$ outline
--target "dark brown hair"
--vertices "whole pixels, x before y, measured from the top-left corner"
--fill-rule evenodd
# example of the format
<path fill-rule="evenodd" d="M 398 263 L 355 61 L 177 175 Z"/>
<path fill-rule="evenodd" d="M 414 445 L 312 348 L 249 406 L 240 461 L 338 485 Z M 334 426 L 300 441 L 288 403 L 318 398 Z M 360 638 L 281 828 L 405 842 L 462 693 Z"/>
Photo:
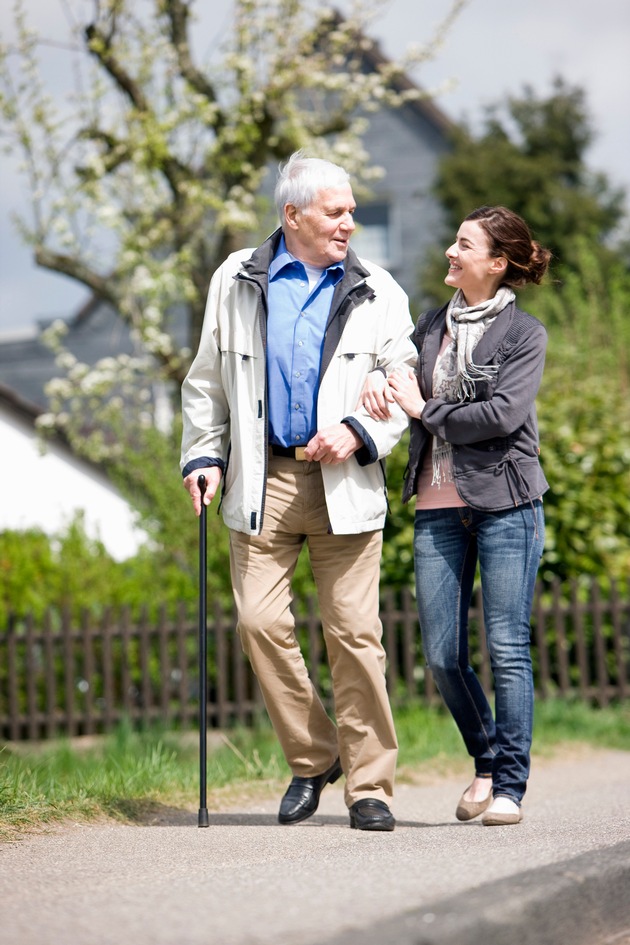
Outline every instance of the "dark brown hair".
<path fill-rule="evenodd" d="M 504 256 L 508 263 L 502 284 L 515 287 L 522 286 L 531 282 L 539 285 L 547 270 L 552 254 L 533 239 L 529 227 L 519 215 L 503 206 L 482 206 L 468 215 L 465 219 L 478 222 L 488 237 L 491 257 Z"/>

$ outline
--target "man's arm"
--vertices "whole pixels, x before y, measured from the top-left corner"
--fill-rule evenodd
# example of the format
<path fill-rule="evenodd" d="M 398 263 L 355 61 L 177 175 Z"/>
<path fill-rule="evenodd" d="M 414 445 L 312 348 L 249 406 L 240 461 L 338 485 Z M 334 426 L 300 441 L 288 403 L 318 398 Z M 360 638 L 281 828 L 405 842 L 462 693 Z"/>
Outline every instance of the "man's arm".
<path fill-rule="evenodd" d="M 184 486 L 191 496 L 196 514 L 200 514 L 201 506 L 199 489 L 197 483 L 198 478 L 202 473 L 208 482 L 203 504 L 208 505 L 216 493 L 224 470 L 224 459 L 229 428 L 229 409 L 221 381 L 220 356 L 215 337 L 216 315 L 219 302 L 220 269 L 211 280 L 199 347 L 182 386 L 182 405 L 183 427 L 181 464 Z"/>

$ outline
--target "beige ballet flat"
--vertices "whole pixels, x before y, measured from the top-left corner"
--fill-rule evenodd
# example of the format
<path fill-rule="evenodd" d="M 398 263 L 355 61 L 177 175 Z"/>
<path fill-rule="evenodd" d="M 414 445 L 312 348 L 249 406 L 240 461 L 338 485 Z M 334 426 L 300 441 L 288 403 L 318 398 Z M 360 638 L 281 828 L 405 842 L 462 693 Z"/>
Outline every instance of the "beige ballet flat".
<path fill-rule="evenodd" d="M 489 807 L 492 802 L 493 798 L 491 789 L 487 798 L 481 801 L 474 802 L 465 800 L 465 795 L 472 785 L 469 785 L 463 793 L 455 812 L 456 818 L 460 821 L 468 821 L 482 814 Z"/>
<path fill-rule="evenodd" d="M 523 819 L 523 810 L 512 800 L 504 796 L 497 796 L 482 817 L 482 822 L 484 826 L 497 826 L 514 825 L 520 823 Z"/>

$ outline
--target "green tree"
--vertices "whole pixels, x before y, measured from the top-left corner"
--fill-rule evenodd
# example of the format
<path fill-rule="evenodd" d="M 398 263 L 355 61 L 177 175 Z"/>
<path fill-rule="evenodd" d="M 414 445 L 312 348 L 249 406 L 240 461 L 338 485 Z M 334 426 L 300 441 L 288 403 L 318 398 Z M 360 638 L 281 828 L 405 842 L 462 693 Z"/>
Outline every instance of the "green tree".
<path fill-rule="evenodd" d="M 488 106 L 481 130 L 477 134 L 465 125 L 454 129 L 452 151 L 441 159 L 434 189 L 444 211 L 445 227 L 443 237 L 424 272 L 422 287 L 424 296 L 440 301 L 449 297 L 449 291 L 444 285 L 444 248 L 451 242 L 461 221 L 475 207 L 486 204 L 507 206 L 526 219 L 536 238 L 554 253 L 552 275 L 559 280 L 577 264 L 579 238 L 589 238 L 603 262 L 612 263 L 622 250 L 609 248 L 610 240 L 624 217 L 624 191 L 612 186 L 604 174 L 591 172 L 584 158 L 594 135 L 583 89 L 570 87 L 560 78 L 556 78 L 550 96 L 539 98 L 526 86 L 521 97 L 508 97 L 504 102 Z"/>
<path fill-rule="evenodd" d="M 542 573 L 545 579 L 555 576 L 561 579 L 589 577 L 627 581 L 630 577 L 630 369 L 630 273 L 622 261 L 603 263 L 589 240 L 583 239 L 576 242 L 575 269 L 566 273 L 563 287 L 543 286 L 537 296 L 535 312 L 550 328 L 545 373 L 539 399 L 542 462 L 551 488 L 544 500 L 547 526 Z"/>

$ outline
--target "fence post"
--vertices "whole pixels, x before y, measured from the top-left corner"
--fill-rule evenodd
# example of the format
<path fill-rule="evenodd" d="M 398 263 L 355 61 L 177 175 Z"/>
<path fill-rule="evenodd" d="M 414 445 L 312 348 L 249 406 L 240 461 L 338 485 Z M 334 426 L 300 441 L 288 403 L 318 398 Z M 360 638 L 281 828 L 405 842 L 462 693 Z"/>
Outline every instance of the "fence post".
<path fill-rule="evenodd" d="M 105 731 L 109 731 L 113 728 L 114 720 L 115 693 L 114 680 L 113 651 L 113 638 L 114 630 L 112 622 L 112 612 L 108 607 L 103 614 L 101 627 L 102 633 L 103 659 L 103 719 Z"/>
<path fill-rule="evenodd" d="M 16 653 L 17 647 L 17 619 L 11 614 L 8 621 L 7 659 L 8 706 L 10 738 L 17 741 L 20 737 L 19 710 L 19 684 Z"/>
<path fill-rule="evenodd" d="M 579 677 L 579 691 L 582 699 L 587 700 L 590 694 L 590 676 L 583 617 L 584 609 L 579 599 L 578 583 L 575 579 L 570 582 L 571 613 L 575 635 L 577 660 Z"/>
<path fill-rule="evenodd" d="M 226 636 L 226 631 L 223 612 L 218 600 L 214 608 L 214 625 L 212 629 L 215 639 L 215 675 L 216 697 L 216 719 L 220 728 L 226 727 L 229 715 L 228 702 L 228 674 Z"/>
<path fill-rule="evenodd" d="M 72 624 L 69 606 L 65 606 L 62 612 L 62 643 L 64 667 L 65 707 L 65 731 L 71 738 L 77 734 L 77 724 L 75 714 L 75 677 L 76 673 L 73 634 L 72 633 Z"/>
<path fill-rule="evenodd" d="M 88 611 L 84 610 L 82 617 L 83 668 L 84 686 L 84 697 L 83 733 L 88 734 L 93 734 L 95 729 L 94 720 L 94 698 L 95 672 L 93 642 L 93 629 L 92 618 Z"/>
<path fill-rule="evenodd" d="M 602 604 L 599 585 L 593 582 L 591 586 L 591 610 L 593 617 L 593 626 L 596 670 L 598 687 L 597 696 L 600 706 L 606 706 L 609 700 L 608 693 L 608 678 L 602 616 Z"/>
<path fill-rule="evenodd" d="M 33 617 L 30 613 L 26 619 L 26 633 L 25 644 L 26 648 L 24 664 L 26 668 L 26 678 L 27 700 L 26 710 L 27 714 L 29 739 L 36 740 L 39 735 L 37 696 L 36 692 L 38 675 L 34 635 Z"/>
<path fill-rule="evenodd" d="M 549 693 L 549 684 L 551 680 L 550 674 L 549 657 L 547 646 L 545 628 L 545 613 L 542 604 L 542 586 L 537 582 L 535 593 L 534 605 L 533 609 L 535 630 L 535 639 L 538 658 L 539 680 L 539 692 L 542 699 L 546 698 Z"/>
<path fill-rule="evenodd" d="M 559 580 L 555 578 L 552 584 L 552 610 L 555 642 L 558 672 L 558 685 L 561 695 L 565 696 L 570 689 L 569 670 L 568 666 L 567 639 L 565 631 L 564 610 L 561 598 L 561 588 Z"/>
<path fill-rule="evenodd" d="M 619 596 L 617 583 L 613 579 L 610 590 L 610 608 L 614 649 L 618 671 L 617 690 L 620 699 L 624 699 L 628 696 L 627 677 L 627 666 L 630 648 L 630 620 L 628 624 L 627 641 L 623 638 L 622 621 L 623 607 Z"/>
<path fill-rule="evenodd" d="M 44 637 L 44 653 L 46 704 L 46 737 L 51 738 L 57 734 L 57 721 L 56 712 L 57 700 L 56 695 L 57 689 L 55 667 L 55 655 L 52 614 L 48 608 L 44 615 L 43 629 Z"/>
<path fill-rule="evenodd" d="M 140 649 L 140 675 L 141 714 L 145 725 L 149 725 L 151 721 L 153 704 L 149 665 L 150 639 L 150 635 L 148 621 L 148 612 L 145 604 L 141 609 L 139 629 Z"/>
<path fill-rule="evenodd" d="M 417 696 L 417 685 L 415 675 L 417 652 L 416 643 L 419 637 L 419 630 L 417 613 L 415 603 L 408 588 L 403 588 L 401 597 L 402 611 L 403 649 L 403 672 L 407 695 L 412 699 Z"/>

